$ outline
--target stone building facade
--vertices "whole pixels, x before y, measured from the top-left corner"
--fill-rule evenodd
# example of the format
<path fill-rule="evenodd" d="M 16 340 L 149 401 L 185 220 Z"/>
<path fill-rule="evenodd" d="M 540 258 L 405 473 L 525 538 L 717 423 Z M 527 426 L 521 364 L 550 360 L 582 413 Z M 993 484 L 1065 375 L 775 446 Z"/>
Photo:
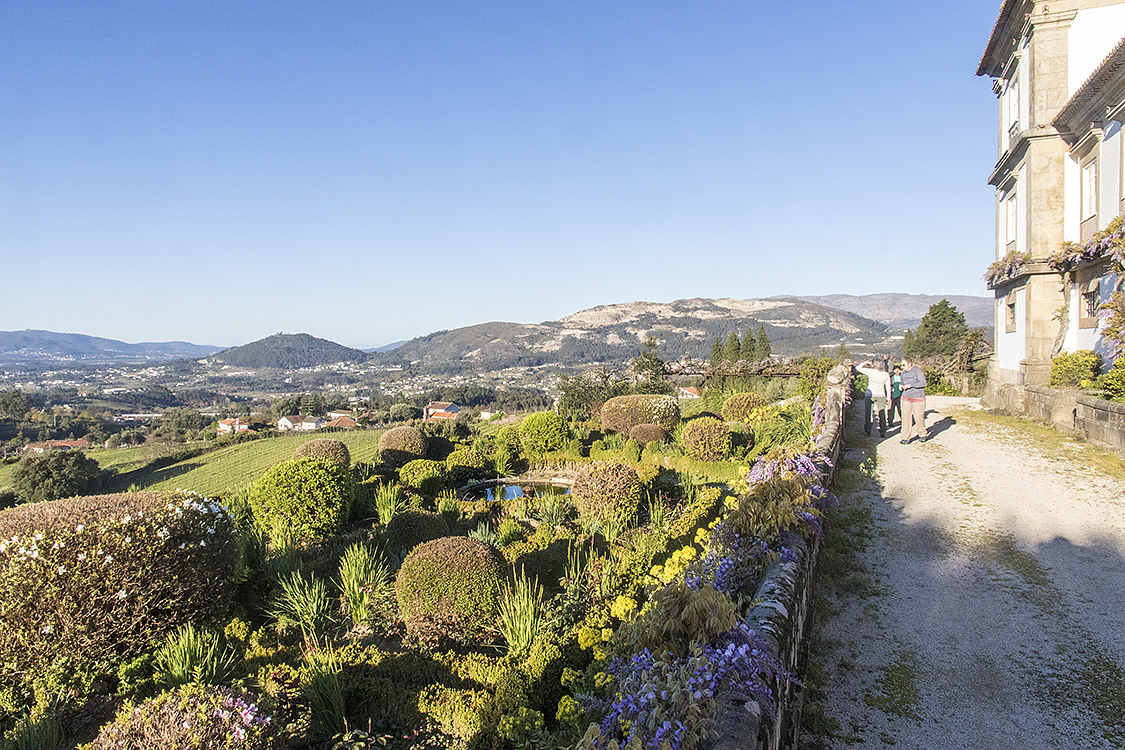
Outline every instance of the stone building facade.
<path fill-rule="evenodd" d="M 996 189 L 996 261 L 989 270 L 989 284 L 996 298 L 995 353 L 988 369 L 991 394 L 1010 386 L 1046 385 L 1053 356 L 1062 350 L 1095 349 L 1109 362 L 1110 352 L 1100 339 L 1097 309 L 1120 283 L 1104 256 L 1079 252 L 1082 244 L 1098 240 L 1125 209 L 1125 157 L 1121 130 L 1125 117 L 1125 0 L 1005 0 L 976 74 L 991 77 L 999 103 L 998 160 L 988 180 Z"/>

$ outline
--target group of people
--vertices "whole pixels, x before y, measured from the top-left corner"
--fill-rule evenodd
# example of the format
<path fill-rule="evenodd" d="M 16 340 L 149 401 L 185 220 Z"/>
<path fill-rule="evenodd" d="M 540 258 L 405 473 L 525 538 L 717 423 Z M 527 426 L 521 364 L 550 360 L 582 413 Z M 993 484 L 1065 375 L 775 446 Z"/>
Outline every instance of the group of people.
<path fill-rule="evenodd" d="M 856 370 L 869 378 L 865 401 L 865 433 L 871 434 L 873 419 L 877 416 L 880 436 L 885 438 L 888 427 L 893 427 L 896 411 L 902 426 L 900 443 L 925 442 L 929 439 L 925 421 L 925 388 L 927 384 L 922 368 L 916 366 L 910 357 L 904 357 L 900 365 L 894 365 L 892 371 L 888 372 L 888 366 L 885 360 L 866 361 L 857 366 Z"/>

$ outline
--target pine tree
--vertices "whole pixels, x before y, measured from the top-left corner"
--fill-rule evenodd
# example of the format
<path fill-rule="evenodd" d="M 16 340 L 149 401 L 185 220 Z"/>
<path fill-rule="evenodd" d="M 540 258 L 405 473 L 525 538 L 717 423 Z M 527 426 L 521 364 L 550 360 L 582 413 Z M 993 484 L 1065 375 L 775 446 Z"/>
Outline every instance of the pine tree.
<path fill-rule="evenodd" d="M 742 342 L 740 352 L 740 359 L 750 362 L 756 362 L 757 358 L 756 353 L 757 349 L 752 327 L 747 330 L 746 335 Z"/>
<path fill-rule="evenodd" d="M 717 337 L 713 343 L 711 351 L 711 356 L 710 363 L 712 367 L 717 367 L 723 362 L 724 354 L 723 345 L 721 339 Z"/>
<path fill-rule="evenodd" d="M 763 324 L 761 324 L 758 333 L 754 356 L 756 361 L 763 361 L 771 358 L 771 349 L 770 342 Z"/>
<path fill-rule="evenodd" d="M 729 362 L 737 362 L 741 357 L 741 347 L 738 335 L 736 331 L 732 331 L 729 336 L 724 351 L 724 359 Z"/>
<path fill-rule="evenodd" d="M 931 306 L 920 322 L 914 334 L 912 344 L 912 355 L 920 358 L 934 356 L 950 357 L 955 354 L 968 329 L 964 315 L 945 299 Z M 904 354 L 906 345 L 904 340 Z"/>
<path fill-rule="evenodd" d="M 904 357 L 915 357 L 915 335 L 911 329 L 908 328 L 904 336 L 902 347 L 902 353 Z"/>

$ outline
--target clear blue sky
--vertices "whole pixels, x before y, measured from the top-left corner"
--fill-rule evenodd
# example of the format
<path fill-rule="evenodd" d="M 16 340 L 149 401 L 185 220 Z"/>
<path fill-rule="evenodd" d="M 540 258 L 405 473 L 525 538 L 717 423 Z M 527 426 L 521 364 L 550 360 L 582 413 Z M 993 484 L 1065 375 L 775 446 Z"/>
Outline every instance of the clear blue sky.
<path fill-rule="evenodd" d="M 599 304 L 688 298 L 884 292 L 986 294 L 981 275 L 993 258 L 993 192 L 984 182 L 996 158 L 996 103 L 988 80 L 973 76 L 1001 2 L 958 0 L 941 4 L 877 0 L 855 3 L 513 2 L 32 2 L 5 0 L 0 15 L 0 330 L 38 328 L 137 341 L 181 340 L 233 346 L 277 332 L 305 332 L 361 348 L 485 321 L 541 322 Z"/>

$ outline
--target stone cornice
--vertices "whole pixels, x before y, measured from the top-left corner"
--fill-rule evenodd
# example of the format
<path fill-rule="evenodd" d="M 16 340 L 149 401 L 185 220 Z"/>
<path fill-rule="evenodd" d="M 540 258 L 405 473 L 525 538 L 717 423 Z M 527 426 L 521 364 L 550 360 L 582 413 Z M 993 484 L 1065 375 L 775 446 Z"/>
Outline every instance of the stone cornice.
<path fill-rule="evenodd" d="M 998 281 L 994 284 L 989 286 L 998 297 L 1005 296 L 1011 291 L 1011 287 L 1022 285 L 1024 281 L 1031 276 L 1054 275 L 1061 278 L 1061 274 L 1044 261 L 1035 261 L 1024 265 L 1019 273 L 1011 277 Z"/>
<path fill-rule="evenodd" d="M 997 163 L 989 177 L 988 184 L 997 187 L 1005 182 L 1026 154 L 1031 142 L 1060 137 L 1059 133 L 1054 127 L 1040 126 L 1036 128 L 1020 131 L 1015 140 Z"/>
<path fill-rule="evenodd" d="M 999 49 L 1001 45 L 1010 35 L 1011 20 L 1014 10 L 1026 0 L 1004 0 L 978 67 L 976 75 L 980 76 L 987 75 L 991 77 L 998 77 L 1008 58 L 1006 53 L 1001 60 L 996 60 L 1000 53 Z"/>

